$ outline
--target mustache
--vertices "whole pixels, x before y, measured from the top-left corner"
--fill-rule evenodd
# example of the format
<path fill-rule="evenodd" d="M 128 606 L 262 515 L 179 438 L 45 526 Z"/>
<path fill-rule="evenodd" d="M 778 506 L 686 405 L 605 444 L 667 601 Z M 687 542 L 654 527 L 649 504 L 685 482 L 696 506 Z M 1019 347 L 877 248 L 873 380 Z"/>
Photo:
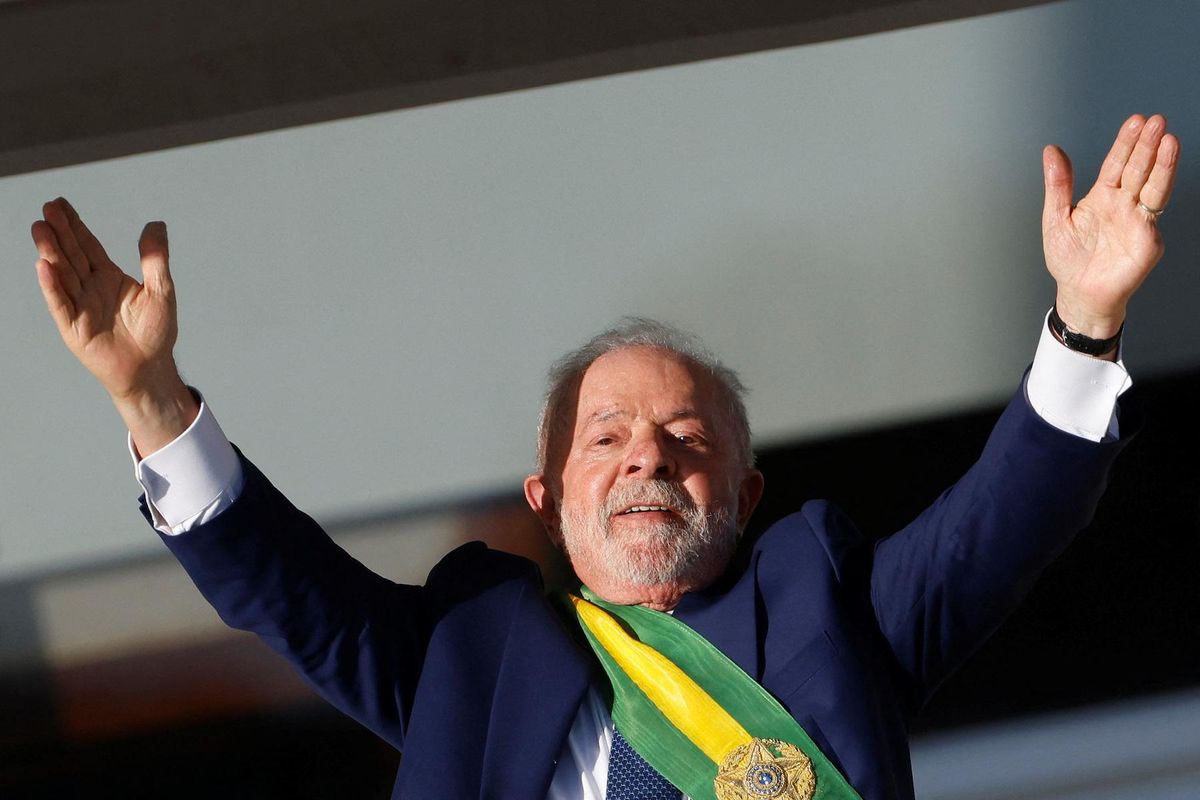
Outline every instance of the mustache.
<path fill-rule="evenodd" d="M 673 482 L 661 480 L 647 480 L 617 485 L 611 490 L 601 510 L 601 517 L 606 520 L 634 505 L 662 505 L 673 509 L 685 518 L 694 517 L 699 511 L 698 506 L 682 487 Z"/>

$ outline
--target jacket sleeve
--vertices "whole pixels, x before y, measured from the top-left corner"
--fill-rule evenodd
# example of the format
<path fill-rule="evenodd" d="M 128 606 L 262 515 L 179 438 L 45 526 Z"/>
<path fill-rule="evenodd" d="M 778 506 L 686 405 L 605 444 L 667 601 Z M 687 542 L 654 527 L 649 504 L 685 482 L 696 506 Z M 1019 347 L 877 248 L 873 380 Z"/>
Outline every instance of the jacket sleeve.
<path fill-rule="evenodd" d="M 1110 465 L 1130 437 L 1097 443 L 1063 432 L 1043 421 L 1030 406 L 1022 387 L 1000 417 L 979 460 L 911 524 L 875 545 L 870 577 L 872 606 L 882 631 L 909 682 L 914 709 L 997 628 L 1029 590 L 1041 572 L 1090 521 L 1106 483 Z M 1134 428 L 1123 418 L 1122 429 Z"/>
<path fill-rule="evenodd" d="M 266 644 L 286 657 L 321 696 L 389 742 L 401 749 L 431 625 L 430 597 L 437 590 L 394 584 L 365 568 L 334 543 L 311 518 L 295 508 L 240 452 L 246 476 L 245 489 L 233 505 L 214 519 L 182 535 L 161 537 L 227 625 L 257 634 Z"/>

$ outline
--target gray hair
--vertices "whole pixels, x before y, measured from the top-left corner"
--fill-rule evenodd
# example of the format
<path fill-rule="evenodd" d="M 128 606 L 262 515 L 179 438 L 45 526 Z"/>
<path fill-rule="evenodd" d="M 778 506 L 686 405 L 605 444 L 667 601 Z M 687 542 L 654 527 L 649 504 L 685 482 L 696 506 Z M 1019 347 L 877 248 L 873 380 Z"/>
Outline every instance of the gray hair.
<path fill-rule="evenodd" d="M 537 468 L 541 474 L 547 470 L 551 440 L 563 425 L 563 407 L 580 384 L 587 369 L 599 358 L 608 353 L 633 347 L 645 347 L 663 350 L 684 358 L 713 377 L 733 430 L 737 455 L 747 469 L 754 465 L 749 422 L 743 399 L 746 389 L 735 372 L 721 363 L 711 351 L 695 336 L 667 324 L 646 318 L 628 316 L 622 318 L 615 326 L 597 335 L 577 349 L 569 352 L 552 364 L 548 372 L 548 387 L 538 425 Z"/>

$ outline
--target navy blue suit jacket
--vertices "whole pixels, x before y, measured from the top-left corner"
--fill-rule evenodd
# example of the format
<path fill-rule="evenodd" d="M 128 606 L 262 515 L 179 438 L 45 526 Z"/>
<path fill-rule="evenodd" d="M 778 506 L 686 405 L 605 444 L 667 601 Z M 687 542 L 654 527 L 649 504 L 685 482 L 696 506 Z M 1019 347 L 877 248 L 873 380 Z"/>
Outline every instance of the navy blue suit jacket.
<path fill-rule="evenodd" d="M 682 600 L 676 612 L 780 700 L 866 800 L 913 797 L 906 733 L 910 721 L 939 683 L 1002 622 L 1042 570 L 1090 518 L 1121 442 L 1092 443 L 1053 429 L 1031 410 L 1021 390 L 1003 413 L 979 461 L 914 522 L 875 544 L 865 541 L 846 517 L 828 502 L 812 502 L 773 526 L 755 543 L 746 569 Z M 321 695 L 403 752 L 393 797 L 542 798 L 591 677 L 591 665 L 547 602 L 536 565 L 475 543 L 459 547 L 434 567 L 425 586 L 396 585 L 370 572 L 331 542 L 313 521 L 295 508 L 247 461 L 245 490 L 231 508 L 206 525 L 165 541 L 228 625 L 254 632 L 293 663 Z"/>

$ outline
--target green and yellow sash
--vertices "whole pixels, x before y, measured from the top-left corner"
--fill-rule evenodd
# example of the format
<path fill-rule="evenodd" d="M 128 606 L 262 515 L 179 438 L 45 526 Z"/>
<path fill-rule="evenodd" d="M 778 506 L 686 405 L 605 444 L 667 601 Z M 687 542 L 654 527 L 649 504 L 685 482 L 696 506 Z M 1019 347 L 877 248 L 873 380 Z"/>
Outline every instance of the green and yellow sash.
<path fill-rule="evenodd" d="M 780 703 L 746 673 L 695 631 L 671 615 L 638 606 L 619 606 L 604 602 L 583 586 L 582 596 L 565 595 L 566 604 L 610 679 L 613 692 L 612 719 L 633 748 L 663 776 L 693 800 L 862 800 Z"/>

